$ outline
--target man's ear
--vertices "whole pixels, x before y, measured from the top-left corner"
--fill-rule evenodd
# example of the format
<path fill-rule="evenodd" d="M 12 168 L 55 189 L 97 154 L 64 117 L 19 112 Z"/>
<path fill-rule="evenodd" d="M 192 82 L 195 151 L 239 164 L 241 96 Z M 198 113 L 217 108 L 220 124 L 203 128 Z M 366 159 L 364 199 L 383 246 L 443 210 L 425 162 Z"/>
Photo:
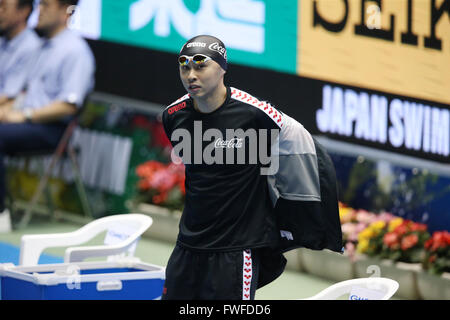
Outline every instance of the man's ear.
<path fill-rule="evenodd" d="M 69 17 L 73 16 L 73 15 L 77 9 L 77 5 L 69 5 L 71 6 L 67 6 L 66 11 L 66 12 L 69 16 Z"/>

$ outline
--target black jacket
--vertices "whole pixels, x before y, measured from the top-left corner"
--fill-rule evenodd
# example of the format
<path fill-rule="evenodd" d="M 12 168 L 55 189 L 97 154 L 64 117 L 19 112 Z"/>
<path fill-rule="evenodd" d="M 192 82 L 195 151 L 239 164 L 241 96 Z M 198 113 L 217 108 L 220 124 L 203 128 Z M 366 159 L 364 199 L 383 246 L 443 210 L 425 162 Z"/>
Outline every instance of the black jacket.
<path fill-rule="evenodd" d="M 277 278 L 283 272 L 286 261 L 281 253 L 297 248 L 303 247 L 315 250 L 328 249 L 339 253 L 343 252 L 342 236 L 338 205 L 337 182 L 334 166 L 324 147 L 318 143 L 300 123 L 284 114 L 284 126 L 280 133 L 279 150 L 278 154 L 280 168 L 276 174 L 268 177 L 274 209 L 274 213 L 280 233 L 279 242 L 275 247 L 264 250 L 258 287 L 261 287 Z"/>

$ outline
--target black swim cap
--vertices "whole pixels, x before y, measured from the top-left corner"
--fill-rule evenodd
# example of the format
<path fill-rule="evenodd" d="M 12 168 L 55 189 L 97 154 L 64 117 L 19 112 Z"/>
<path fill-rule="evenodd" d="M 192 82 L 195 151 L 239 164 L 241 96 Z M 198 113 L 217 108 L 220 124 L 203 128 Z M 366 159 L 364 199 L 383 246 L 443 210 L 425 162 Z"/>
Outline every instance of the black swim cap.
<path fill-rule="evenodd" d="M 179 56 L 185 55 L 190 56 L 197 54 L 203 54 L 209 57 L 216 62 L 225 70 L 227 70 L 227 52 L 225 46 L 221 40 L 215 37 L 207 35 L 199 35 L 187 41 L 182 48 L 180 52 Z"/>

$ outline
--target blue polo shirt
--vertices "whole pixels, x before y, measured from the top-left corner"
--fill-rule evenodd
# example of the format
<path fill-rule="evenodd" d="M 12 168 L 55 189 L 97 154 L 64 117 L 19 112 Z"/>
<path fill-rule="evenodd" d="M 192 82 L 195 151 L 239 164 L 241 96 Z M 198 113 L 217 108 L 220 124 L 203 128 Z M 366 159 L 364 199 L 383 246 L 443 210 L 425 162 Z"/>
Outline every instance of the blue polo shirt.
<path fill-rule="evenodd" d="M 87 95 L 94 87 L 95 59 L 87 43 L 79 34 L 68 29 L 64 29 L 54 37 L 50 39 L 44 39 L 37 55 L 27 83 L 27 91 L 23 102 L 20 108 L 25 108 L 38 109 L 46 106 L 53 102 L 58 101 L 66 102 L 81 107 Z"/>
<path fill-rule="evenodd" d="M 39 37 L 31 29 L 26 29 L 10 40 L 5 39 L 7 38 L 0 38 L 0 96 L 7 96 L 10 98 L 15 98 L 25 88 L 25 84 L 30 71 L 30 64 L 41 44 Z"/>

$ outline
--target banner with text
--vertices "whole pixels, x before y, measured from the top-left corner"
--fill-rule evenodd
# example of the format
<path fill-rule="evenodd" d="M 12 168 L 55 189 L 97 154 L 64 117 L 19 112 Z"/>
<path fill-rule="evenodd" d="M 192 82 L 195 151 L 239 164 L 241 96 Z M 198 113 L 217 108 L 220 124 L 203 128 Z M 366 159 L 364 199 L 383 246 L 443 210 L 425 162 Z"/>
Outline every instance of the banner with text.
<path fill-rule="evenodd" d="M 321 0 L 300 1 L 299 12 L 300 16 L 297 73 L 302 76 L 371 89 L 450 105 L 450 0 L 398 0 L 394 1 L 342 0 L 337 1 Z"/>
<path fill-rule="evenodd" d="M 178 53 L 185 42 L 189 39 L 200 34 L 210 34 L 218 37 L 227 45 L 229 62 L 264 68 L 268 68 L 284 72 L 295 73 L 296 68 L 297 12 L 297 1 L 247 0 L 192 0 L 188 1 L 176 0 L 124 0 L 120 1 L 112 0 L 102 0 L 101 39 L 165 51 Z"/>

